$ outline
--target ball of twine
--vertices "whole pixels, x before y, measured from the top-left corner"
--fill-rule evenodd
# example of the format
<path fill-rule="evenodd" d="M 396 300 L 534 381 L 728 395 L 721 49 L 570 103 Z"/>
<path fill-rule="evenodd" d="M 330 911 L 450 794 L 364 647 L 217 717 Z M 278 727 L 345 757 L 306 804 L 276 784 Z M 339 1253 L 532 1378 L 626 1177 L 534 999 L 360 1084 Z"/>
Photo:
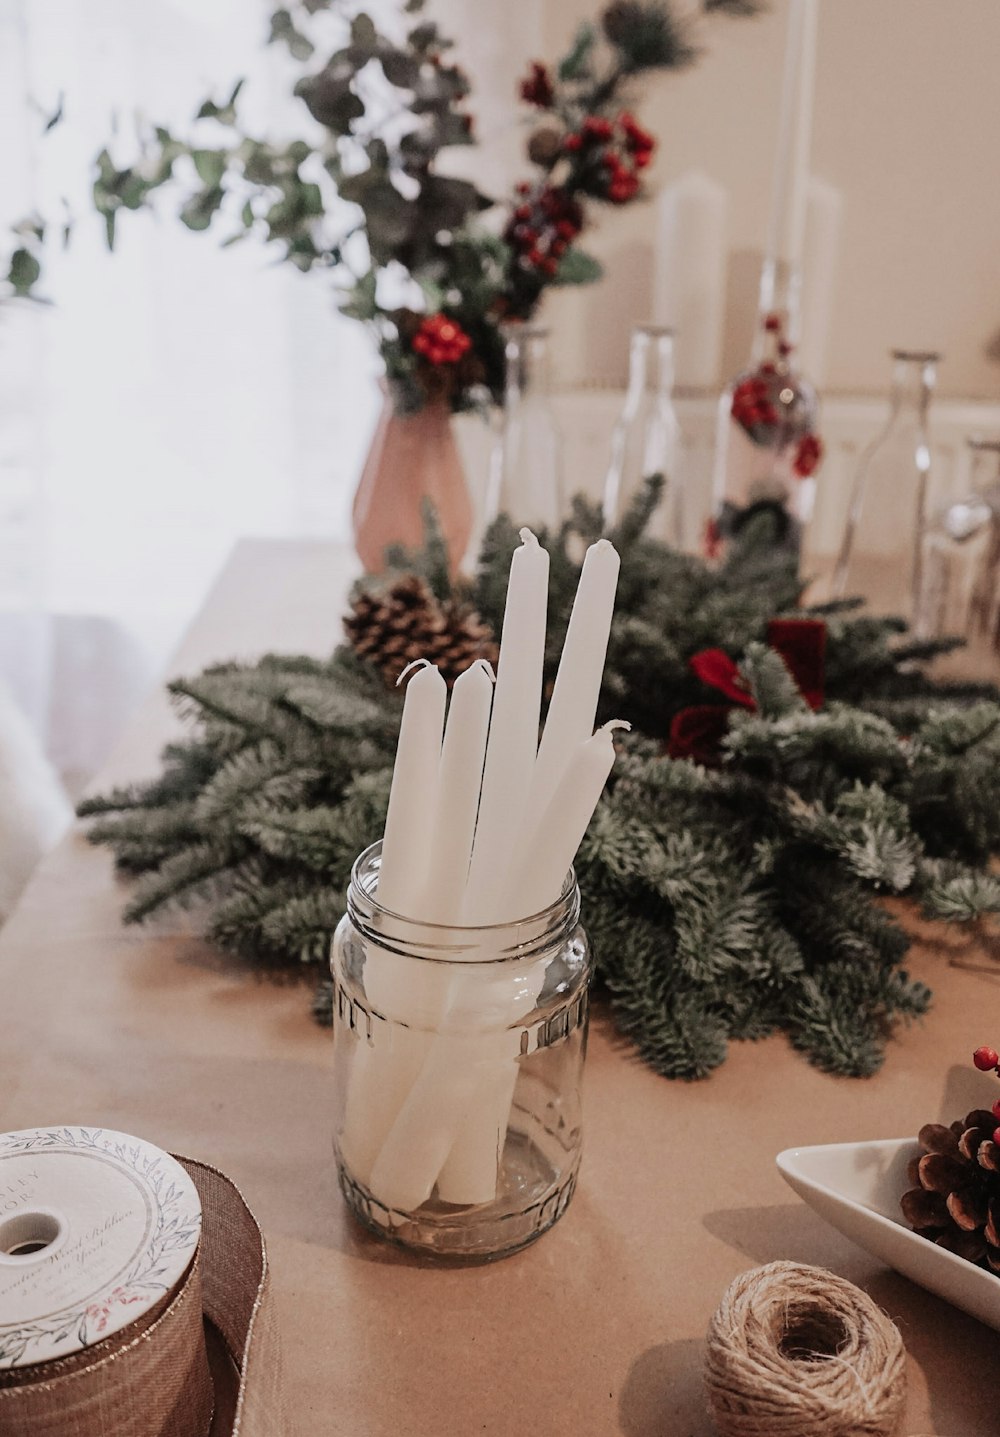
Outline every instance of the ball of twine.
<path fill-rule="evenodd" d="M 898 1328 L 862 1290 L 823 1268 L 780 1261 L 747 1272 L 731 1283 L 708 1329 L 705 1382 L 714 1420 L 723 1437 L 887 1437 L 895 1430 L 906 1394 L 905 1351 Z"/>

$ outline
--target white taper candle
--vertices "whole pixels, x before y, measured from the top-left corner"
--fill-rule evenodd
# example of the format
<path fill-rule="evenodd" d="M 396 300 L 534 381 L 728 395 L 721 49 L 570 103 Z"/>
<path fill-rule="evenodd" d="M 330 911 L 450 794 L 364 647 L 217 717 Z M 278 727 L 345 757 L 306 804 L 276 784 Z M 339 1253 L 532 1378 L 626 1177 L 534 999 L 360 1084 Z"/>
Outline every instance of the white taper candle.
<path fill-rule="evenodd" d="M 658 219 L 654 269 L 653 319 L 675 330 L 675 379 L 679 386 L 712 388 L 719 383 L 725 311 L 727 243 L 727 197 L 724 188 L 702 171 L 687 171 L 662 190 L 657 202 Z"/>
<path fill-rule="evenodd" d="M 552 799 L 560 779 L 575 750 L 592 736 L 605 662 L 621 560 L 610 541 L 603 538 L 591 546 L 585 556 L 539 749 L 532 773 L 530 795 L 522 823 L 521 833 L 525 838 L 533 832 Z M 518 907 L 514 917 L 534 911 Z"/>
<path fill-rule="evenodd" d="M 424 665 L 407 683 L 383 840 L 377 894 L 379 904 L 393 912 L 415 918 L 414 905 L 422 889 L 428 869 L 432 820 L 437 790 L 447 692 L 447 686 L 438 669 L 425 661 L 416 661 Z"/>
<path fill-rule="evenodd" d="M 833 315 L 843 206 L 842 191 L 822 180 L 812 176 L 809 182 L 802 271 L 801 304 L 801 334 L 798 352 L 798 362 L 802 371 L 818 386 L 825 384 L 830 332 Z"/>
<path fill-rule="evenodd" d="M 510 916 L 501 911 L 501 897 L 515 839 L 525 811 L 538 742 L 546 620 L 549 558 L 529 529 L 521 529 L 522 546 L 512 556 L 478 819 L 462 915 L 466 923 L 483 924 L 501 921 Z"/>
<path fill-rule="evenodd" d="M 803 247 L 810 159 L 818 22 L 818 0 L 790 0 L 789 19 L 767 254 L 772 258 L 794 268 L 801 264 Z"/>
<path fill-rule="evenodd" d="M 550 801 L 533 833 L 528 835 L 510 875 L 507 904 L 516 904 L 518 912 L 529 915 L 541 912 L 558 898 L 571 865 L 596 808 L 615 759 L 613 732 L 616 728 L 630 728 L 627 723 L 612 720 L 573 752 Z"/>
<path fill-rule="evenodd" d="M 437 795 L 431 824 L 430 863 L 425 889 L 419 901 L 420 917 L 429 923 L 452 924 L 458 922 L 469 868 L 478 809 L 492 703 L 494 678 L 491 666 L 479 659 L 456 680 L 450 701 L 441 756 Z"/>

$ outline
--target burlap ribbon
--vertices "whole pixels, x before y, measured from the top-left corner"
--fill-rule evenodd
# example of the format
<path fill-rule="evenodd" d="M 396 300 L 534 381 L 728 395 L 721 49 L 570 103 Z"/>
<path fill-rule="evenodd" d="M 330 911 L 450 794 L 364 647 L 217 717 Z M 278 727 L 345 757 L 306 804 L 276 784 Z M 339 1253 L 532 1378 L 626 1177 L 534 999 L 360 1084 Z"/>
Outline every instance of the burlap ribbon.
<path fill-rule="evenodd" d="M 236 1186 L 218 1170 L 196 1161 L 178 1157 L 197 1187 L 203 1210 L 202 1236 L 196 1256 L 179 1286 L 138 1321 L 112 1337 L 67 1358 L 0 1373 L 0 1434 L 4 1437 L 288 1437 L 289 1427 L 281 1391 L 279 1346 L 269 1288 L 266 1251 L 260 1228 Z"/>

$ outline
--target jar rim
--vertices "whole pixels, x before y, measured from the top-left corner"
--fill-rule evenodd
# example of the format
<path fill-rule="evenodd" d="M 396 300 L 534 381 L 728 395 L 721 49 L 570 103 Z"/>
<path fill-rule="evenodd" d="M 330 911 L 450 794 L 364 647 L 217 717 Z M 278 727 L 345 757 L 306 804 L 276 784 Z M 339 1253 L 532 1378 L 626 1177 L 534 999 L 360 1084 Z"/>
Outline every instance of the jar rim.
<path fill-rule="evenodd" d="M 538 912 L 493 924 L 450 924 L 429 922 L 401 914 L 380 904 L 369 883 L 382 848 L 380 840 L 361 851 L 352 866 L 348 896 L 348 911 L 356 926 L 371 930 L 371 936 L 398 948 L 400 944 L 421 949 L 420 956 L 435 961 L 452 963 L 464 961 L 450 954 L 481 948 L 494 955 L 467 960 L 480 963 L 514 961 L 557 940 L 561 933 L 576 926 L 579 918 L 579 891 L 573 866 L 569 868 L 558 898 Z"/>

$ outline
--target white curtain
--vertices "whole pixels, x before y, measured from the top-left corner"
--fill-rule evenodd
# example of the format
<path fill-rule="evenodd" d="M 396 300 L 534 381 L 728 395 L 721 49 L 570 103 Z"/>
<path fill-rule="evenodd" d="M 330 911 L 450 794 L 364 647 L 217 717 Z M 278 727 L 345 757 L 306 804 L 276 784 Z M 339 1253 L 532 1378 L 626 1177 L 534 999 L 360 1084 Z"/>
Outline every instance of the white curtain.
<path fill-rule="evenodd" d="M 35 720 L 75 705 L 51 667 L 54 650 L 67 648 L 64 618 L 57 643 L 46 615 L 88 616 L 69 632 L 90 648 L 109 699 L 97 721 L 107 729 L 163 659 L 237 538 L 243 535 L 349 535 L 349 502 L 378 408 L 377 363 L 361 328 L 337 315 L 329 278 L 291 271 L 250 240 L 223 252 L 215 235 L 188 233 L 170 213 L 166 196 L 158 214 L 123 214 L 114 255 L 107 253 L 102 223 L 87 203 L 92 159 L 116 128 L 122 161 L 135 155 L 132 134 L 136 114 L 182 129 L 207 93 L 221 97 L 244 74 L 248 119 L 262 135 L 303 130 L 309 116 L 290 95 L 286 55 L 277 47 L 264 48 L 269 6 L 239 0 L 0 0 L 0 220 L 6 224 L 32 210 L 59 219 L 64 196 L 76 218 L 68 249 L 50 246 L 41 290 L 52 306 L 6 306 L 0 327 L 0 667 Z M 76 748 L 70 768 L 99 760 L 108 734 L 77 743 L 64 732 L 49 748 Z M 66 118 L 48 136 L 40 132 L 62 93 Z"/>

